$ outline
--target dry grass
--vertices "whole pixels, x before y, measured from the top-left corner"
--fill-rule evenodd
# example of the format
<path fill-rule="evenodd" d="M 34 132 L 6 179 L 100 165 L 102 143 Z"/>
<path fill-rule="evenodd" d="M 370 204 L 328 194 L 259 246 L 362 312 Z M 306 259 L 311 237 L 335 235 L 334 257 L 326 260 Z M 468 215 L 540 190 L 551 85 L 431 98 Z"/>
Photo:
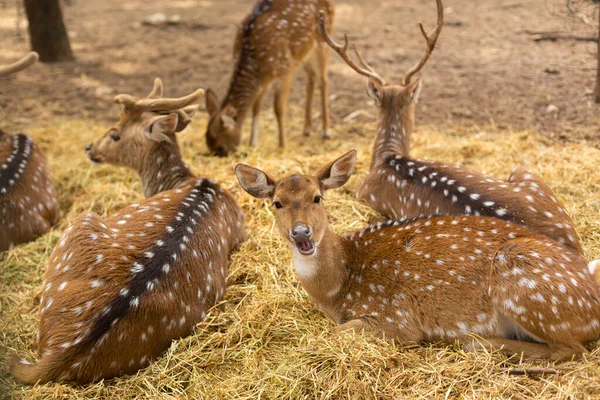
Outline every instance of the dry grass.
<path fill-rule="evenodd" d="M 29 398 L 246 398 L 250 399 L 345 398 L 580 398 L 600 396 L 600 346 L 580 361 L 553 365 L 544 362 L 525 363 L 496 354 L 466 354 L 459 345 L 402 348 L 359 336 L 332 336 L 333 323 L 315 307 L 296 281 L 289 252 L 273 229 L 273 217 L 268 203 L 250 198 L 238 186 L 231 168 L 239 161 L 263 167 L 277 177 L 297 171 L 313 171 L 323 163 L 354 147 L 359 151 L 358 171 L 346 188 L 329 193 L 326 204 L 336 231 L 352 231 L 378 218 L 369 208 L 354 201 L 350 191 L 367 169 L 374 129 L 373 122 L 337 126 L 337 138 L 323 145 L 315 136 L 311 141 L 299 137 L 300 110 L 292 109 L 290 150 L 281 153 L 276 147 L 273 118 L 265 112 L 260 149 L 256 151 L 244 147 L 236 157 L 221 159 L 206 157 L 203 133 L 206 120 L 197 120 L 180 139 L 187 161 L 198 174 L 211 176 L 233 191 L 244 209 L 251 238 L 234 257 L 230 266 L 229 288 L 224 301 L 215 308 L 193 336 L 174 342 L 166 355 L 136 375 L 83 387 L 55 383 L 32 387 L 19 386 L 9 375 L 5 366 L 0 369 L 0 397 Z M 28 130 L 46 150 L 60 196 L 64 218 L 50 234 L 0 256 L 0 353 L 27 353 L 36 331 L 35 295 L 40 288 L 42 272 L 51 250 L 72 217 L 87 209 L 106 216 L 141 198 L 140 185 L 133 173 L 112 167 L 91 168 L 83 153 L 82 147 L 107 128 L 104 124 L 84 121 L 63 121 Z M 501 131 L 495 129 L 438 131 L 433 127 L 419 127 L 413 146 L 415 156 L 455 162 L 505 178 L 514 165 L 522 164 L 540 173 L 564 201 L 577 224 L 588 258 L 600 258 L 600 179 L 597 171 L 600 151 L 584 144 L 551 144 L 534 133 Z M 509 374 L 506 368 L 526 368 L 547 367 L 558 369 L 557 375 L 519 376 Z"/>

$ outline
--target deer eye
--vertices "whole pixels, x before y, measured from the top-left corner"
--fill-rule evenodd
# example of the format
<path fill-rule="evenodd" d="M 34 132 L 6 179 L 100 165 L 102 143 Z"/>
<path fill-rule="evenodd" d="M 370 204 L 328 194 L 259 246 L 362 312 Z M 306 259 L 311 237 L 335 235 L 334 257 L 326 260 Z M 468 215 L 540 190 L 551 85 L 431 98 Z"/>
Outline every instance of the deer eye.
<path fill-rule="evenodd" d="M 120 140 L 120 136 L 116 134 L 111 134 L 110 136 L 113 141 L 116 142 Z"/>
<path fill-rule="evenodd" d="M 280 202 L 276 201 L 275 202 L 274 200 L 273 205 L 276 209 L 280 209 L 284 207 L 283 206 Z"/>
<path fill-rule="evenodd" d="M 322 198 L 320 195 L 316 195 L 318 196 L 315 196 L 314 200 L 314 204 L 315 203 L 317 204 L 321 202 Z"/>

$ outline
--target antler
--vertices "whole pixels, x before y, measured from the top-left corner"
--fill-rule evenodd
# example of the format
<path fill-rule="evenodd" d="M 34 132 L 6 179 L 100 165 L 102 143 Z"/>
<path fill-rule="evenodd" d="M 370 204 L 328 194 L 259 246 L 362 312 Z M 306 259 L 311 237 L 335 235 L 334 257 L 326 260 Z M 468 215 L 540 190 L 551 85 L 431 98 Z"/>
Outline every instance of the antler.
<path fill-rule="evenodd" d="M 126 94 L 120 94 L 115 97 L 115 102 L 124 106 L 126 110 L 135 112 L 156 111 L 174 111 L 174 112 L 192 104 L 200 99 L 204 94 L 204 89 L 199 89 L 189 95 L 179 98 L 161 98 L 163 90 L 163 86 L 160 78 L 156 78 L 154 82 L 154 88 L 147 97 L 142 99 Z"/>
<path fill-rule="evenodd" d="M 357 72 L 362 75 L 376 80 L 380 85 L 387 85 L 384 79 L 374 71 L 372 67 L 366 63 L 359 53 L 355 45 L 352 46 L 361 66 L 357 65 L 350 57 L 347 52 L 349 44 L 347 34 L 344 35 L 344 46 L 340 45 L 333 40 L 328 33 L 325 24 L 325 13 L 321 10 L 319 14 L 319 23 L 321 34 L 326 43 L 339 54 L 346 63 Z"/>
<path fill-rule="evenodd" d="M 402 84 L 405 86 L 409 84 L 412 77 L 423 68 L 430 57 L 435 47 L 443 26 L 444 22 L 443 5 L 441 0 L 436 0 L 437 6 L 437 21 L 435 29 L 428 35 L 425 30 L 422 23 L 419 23 L 420 29 L 426 41 L 427 46 L 425 54 L 418 63 L 409 70 L 403 79 Z"/>
<path fill-rule="evenodd" d="M 39 60 L 39 54 L 35 52 L 31 52 L 15 63 L 0 68 L 0 77 L 6 76 L 13 73 L 23 70 L 29 67 Z"/>

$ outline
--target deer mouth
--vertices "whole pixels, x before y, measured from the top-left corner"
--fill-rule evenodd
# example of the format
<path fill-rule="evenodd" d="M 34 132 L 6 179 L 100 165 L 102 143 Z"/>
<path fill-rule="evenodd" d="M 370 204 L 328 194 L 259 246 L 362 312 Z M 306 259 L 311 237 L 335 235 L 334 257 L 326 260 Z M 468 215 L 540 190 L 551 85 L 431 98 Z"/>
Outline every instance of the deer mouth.
<path fill-rule="evenodd" d="M 308 240 L 304 241 L 296 242 L 296 247 L 297 245 L 298 250 L 302 255 L 309 256 L 313 254 L 315 252 L 316 248 L 314 242 L 311 240 Z"/>

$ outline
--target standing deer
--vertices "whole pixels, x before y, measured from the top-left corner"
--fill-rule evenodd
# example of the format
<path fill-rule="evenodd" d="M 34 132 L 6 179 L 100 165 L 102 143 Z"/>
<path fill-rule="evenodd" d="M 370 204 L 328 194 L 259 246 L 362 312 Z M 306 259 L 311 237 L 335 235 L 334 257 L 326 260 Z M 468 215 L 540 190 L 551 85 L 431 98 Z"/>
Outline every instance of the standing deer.
<path fill-rule="evenodd" d="M 274 110 L 278 121 L 279 143 L 280 148 L 285 148 L 285 112 L 292 80 L 293 71 L 300 65 L 304 65 L 308 78 L 305 113 L 304 135 L 309 136 L 312 126 L 312 106 L 314 92 L 318 78 L 320 86 L 322 111 L 323 139 L 329 139 L 328 79 L 327 75 L 328 47 L 323 44 L 320 37 L 317 19 L 318 10 L 323 10 L 328 17 L 327 30 L 331 30 L 334 11 L 334 0 L 259 0 L 253 11 L 243 22 L 238 32 L 234 49 L 235 66 L 228 91 L 220 107 L 217 98 L 212 90 L 207 90 L 206 105 L 210 117 L 206 135 L 207 144 L 210 150 L 219 156 L 226 156 L 237 149 L 241 141 L 241 131 L 248 112 L 252 108 L 252 124 L 250 145 L 255 148 L 258 143 L 258 118 L 261 108 L 261 101 L 269 86 L 274 81 L 279 82 L 275 89 Z"/>
<path fill-rule="evenodd" d="M 59 205 L 51 179 L 45 156 L 29 136 L 21 133 L 16 135 L 9 135 L 0 129 L 0 252 L 12 249 L 15 245 L 31 241 L 46 233 L 58 220 L 58 211 Z M 34 64 L 38 59 L 38 53 L 32 52 L 19 61 L 7 66 L 0 67 L 0 78 L 25 69 Z"/>
<path fill-rule="evenodd" d="M 86 149 L 91 161 L 126 166 L 140 173 L 147 198 L 105 219 L 91 212 L 82 214 L 67 229 L 50 257 L 43 285 L 37 343 L 40 360 L 36 366 L 14 355 L 10 370 L 21 382 L 72 381 L 83 383 L 135 372 L 166 351 L 173 340 L 191 334 L 196 324 L 204 319 L 208 310 L 222 298 L 225 290 L 229 254 L 246 239 L 242 213 L 232 196 L 215 182 L 194 176 L 183 162 L 175 134 L 188 124 L 197 106 L 189 106 L 203 95 L 202 89 L 180 99 L 161 99 L 162 85 L 158 78 L 148 98 L 140 99 L 127 95 L 117 95 L 116 102 L 123 105 L 121 121 Z"/>
<path fill-rule="evenodd" d="M 291 250 L 296 271 L 301 284 L 322 310 L 339 325 L 335 331 L 364 330 L 389 340 L 404 342 L 440 341 L 449 343 L 460 340 L 469 347 L 499 349 L 508 354 L 523 353 L 527 356 L 560 360 L 567 359 L 585 352 L 584 344 L 600 337 L 600 288 L 580 255 L 542 235 L 510 222 L 486 216 L 438 216 L 383 222 L 345 236 L 338 235 L 329 226 L 323 198 L 327 190 L 341 187 L 353 174 L 356 152 L 351 151 L 323 168 L 315 175 L 293 175 L 277 181 L 258 169 L 238 163 L 236 173 L 241 186 L 255 198 L 269 198 L 273 202 L 276 226 Z M 473 333 L 486 340 L 481 344 L 472 338 Z"/>
<path fill-rule="evenodd" d="M 334 42 L 327 32 L 324 14 L 320 15 L 321 32 L 324 39 L 343 59 L 355 71 L 368 78 L 367 91 L 379 108 L 379 123 L 369 173 L 359 186 L 355 197 L 366 202 L 386 218 L 408 218 L 431 214 L 493 216 L 522 225 L 557 241 L 580 254 L 582 250 L 573 222 L 561 202 L 547 185 L 537 176 L 528 170 L 518 167 L 513 170 L 506 182 L 501 180 L 457 166 L 411 158 L 409 154 L 411 134 L 414 128 L 415 111 L 422 85 L 420 78 L 411 83 L 412 77 L 421 70 L 432 54 L 443 26 L 443 6 L 441 0 L 436 0 L 438 20 L 434 32 L 427 34 L 421 23 L 419 26 L 427 44 L 426 52 L 419 62 L 408 71 L 400 85 L 390 85 L 367 64 L 354 47 L 358 64 L 348 55 L 348 39 L 346 35 L 344 46 Z"/>

